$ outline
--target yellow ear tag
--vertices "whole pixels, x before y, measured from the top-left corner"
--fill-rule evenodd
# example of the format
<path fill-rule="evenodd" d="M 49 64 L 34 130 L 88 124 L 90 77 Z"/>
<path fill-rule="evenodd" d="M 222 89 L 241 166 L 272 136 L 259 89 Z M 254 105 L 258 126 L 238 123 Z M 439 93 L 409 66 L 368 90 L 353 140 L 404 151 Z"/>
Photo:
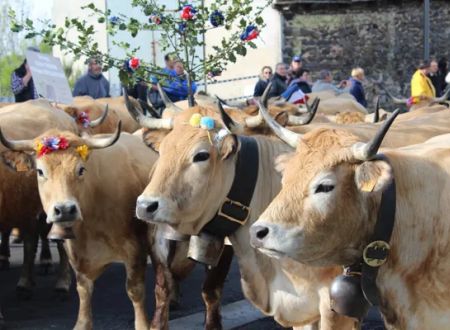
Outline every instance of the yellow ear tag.
<path fill-rule="evenodd" d="M 373 179 L 365 182 L 364 182 L 362 186 L 361 185 L 361 190 L 365 192 L 372 192 L 376 186 L 377 180 Z"/>
<path fill-rule="evenodd" d="M 89 149 L 87 145 L 81 145 L 76 148 L 76 150 L 79 154 L 83 161 L 86 161 L 89 154 Z"/>

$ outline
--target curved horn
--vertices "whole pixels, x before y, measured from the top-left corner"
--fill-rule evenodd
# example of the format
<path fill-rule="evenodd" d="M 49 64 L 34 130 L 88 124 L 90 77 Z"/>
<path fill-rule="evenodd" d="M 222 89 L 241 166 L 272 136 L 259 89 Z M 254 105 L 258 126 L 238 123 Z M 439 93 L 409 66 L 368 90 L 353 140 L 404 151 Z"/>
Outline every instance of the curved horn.
<path fill-rule="evenodd" d="M 404 98 L 398 98 L 393 95 L 390 91 L 388 91 L 384 85 L 385 84 L 379 84 L 379 85 L 392 100 L 395 104 L 407 104 L 408 99 Z"/>
<path fill-rule="evenodd" d="M 10 140 L 5 137 L 1 128 L 0 126 L 0 142 L 6 147 L 14 151 L 29 151 L 34 150 L 34 146 L 35 146 L 34 140 Z"/>
<path fill-rule="evenodd" d="M 376 103 L 376 107 L 374 111 L 374 116 L 373 123 L 375 123 L 379 122 L 380 119 L 379 114 L 380 101 L 380 97 L 378 95 Z"/>
<path fill-rule="evenodd" d="M 268 105 L 269 93 L 271 89 L 272 86 L 272 82 L 269 82 L 261 97 L 261 102 L 267 109 Z"/>
<path fill-rule="evenodd" d="M 392 113 L 392 116 L 384 122 L 372 140 L 367 143 L 357 143 L 352 146 L 352 151 L 353 155 L 357 160 L 366 161 L 373 159 L 376 155 L 384 137 L 395 119 L 401 110 L 397 109 Z"/>
<path fill-rule="evenodd" d="M 297 148 L 298 142 L 301 137 L 301 135 L 293 132 L 281 126 L 281 125 L 271 118 L 265 106 L 261 103 L 259 103 L 259 110 L 263 117 L 266 122 L 269 126 L 274 132 L 277 136 L 293 148 Z"/>
<path fill-rule="evenodd" d="M 216 95 L 215 95 L 219 103 L 223 104 L 224 105 L 229 106 L 229 104 L 224 100 Z"/>
<path fill-rule="evenodd" d="M 264 124 L 264 119 L 260 111 L 257 112 L 259 113 L 255 116 L 250 116 L 252 117 L 245 118 L 245 123 L 246 127 L 253 128 L 259 127 Z"/>
<path fill-rule="evenodd" d="M 105 109 L 102 114 L 101 116 L 94 120 L 93 120 L 89 123 L 89 127 L 94 128 L 102 124 L 106 118 L 109 112 L 109 106 L 110 105 L 106 104 Z"/>
<path fill-rule="evenodd" d="M 307 116 L 297 116 L 289 115 L 289 119 L 288 124 L 291 126 L 295 126 L 306 125 L 310 123 L 314 118 L 317 112 L 319 103 L 320 103 L 320 99 L 316 98 L 315 98 L 311 107 L 308 106 L 308 110 L 309 110 L 306 115 Z"/>
<path fill-rule="evenodd" d="M 120 136 L 122 123 L 119 121 L 115 132 L 107 137 L 98 138 L 88 137 L 84 139 L 85 144 L 91 149 L 101 149 L 106 148 L 112 145 L 117 142 Z"/>
<path fill-rule="evenodd" d="M 450 89 L 449 87 L 441 97 L 437 97 L 432 99 L 432 102 L 437 102 L 437 103 L 446 101 L 447 100 L 449 95 L 450 95 Z"/>
<path fill-rule="evenodd" d="M 227 129 L 232 133 L 234 133 L 238 134 L 242 132 L 242 126 L 235 122 L 234 121 L 225 111 L 221 102 L 219 100 L 218 105 L 218 106 L 221 117 L 222 122 Z"/>
<path fill-rule="evenodd" d="M 124 93 L 125 103 L 128 111 L 132 117 L 137 123 L 143 127 L 154 129 L 173 129 L 173 120 L 170 118 L 164 119 L 148 117 L 143 114 L 131 101 L 125 88 Z"/>
<path fill-rule="evenodd" d="M 151 104 L 147 94 L 147 102 L 145 102 L 140 99 L 138 101 L 143 110 L 149 113 L 151 117 L 156 118 L 161 118 L 161 117 Z M 143 114 L 146 115 L 146 113 Z"/>
<path fill-rule="evenodd" d="M 158 83 L 157 82 L 157 87 L 161 97 L 167 109 L 169 109 L 176 113 L 182 112 L 183 110 L 175 105 L 169 98 L 162 88 L 160 84 Z"/>

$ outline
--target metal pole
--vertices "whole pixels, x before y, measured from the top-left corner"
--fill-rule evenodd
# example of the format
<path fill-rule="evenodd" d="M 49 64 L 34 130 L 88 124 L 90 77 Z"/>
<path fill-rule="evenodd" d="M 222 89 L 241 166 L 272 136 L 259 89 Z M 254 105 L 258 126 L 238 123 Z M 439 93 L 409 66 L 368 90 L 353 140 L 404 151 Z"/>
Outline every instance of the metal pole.
<path fill-rule="evenodd" d="M 430 54 L 430 0 L 424 0 L 424 58 L 425 60 L 429 60 Z"/>
<path fill-rule="evenodd" d="M 205 63 L 206 59 L 206 45 L 205 40 L 206 40 L 205 36 L 205 32 L 203 32 L 202 37 L 203 46 L 202 44 L 203 56 L 203 60 Z M 207 78 L 205 73 L 204 72 L 203 77 L 204 83 L 205 93 L 207 93 Z M 202 0 L 202 4 L 201 2 L 202 7 L 204 7 L 204 0 Z"/>

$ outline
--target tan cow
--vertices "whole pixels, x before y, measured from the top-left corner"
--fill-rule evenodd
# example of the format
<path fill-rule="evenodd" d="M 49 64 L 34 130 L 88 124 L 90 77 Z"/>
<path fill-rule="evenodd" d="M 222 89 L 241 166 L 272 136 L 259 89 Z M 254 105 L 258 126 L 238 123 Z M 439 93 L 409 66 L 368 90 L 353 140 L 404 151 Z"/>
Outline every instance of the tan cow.
<path fill-rule="evenodd" d="M 182 113 L 184 120 L 175 120 L 173 128 L 159 141 L 153 141 L 152 147 L 158 149 L 160 157 L 155 167 L 149 184 L 137 200 L 136 212 L 139 219 L 160 224 L 168 224 L 181 233 L 195 236 L 211 219 L 224 202 L 235 176 L 236 163 L 240 155 L 241 142 L 237 136 L 232 134 L 222 135 L 224 131 L 220 131 L 220 124 L 216 121 L 216 128 L 208 132 L 201 128 L 191 126 L 186 119 L 195 113 L 203 114 L 202 108 L 193 108 Z M 250 207 L 250 217 L 246 224 L 229 236 L 238 259 L 242 278 L 241 282 L 245 296 L 264 313 L 274 317 L 281 325 L 300 327 L 320 320 L 322 329 L 350 329 L 354 322 L 344 317 L 338 317 L 328 309 L 329 303 L 327 284 L 340 272 L 339 268 L 312 269 L 290 260 L 272 260 L 250 247 L 248 228 L 280 188 L 280 177 L 274 170 L 273 159 L 278 155 L 292 150 L 281 142 L 262 136 L 254 136 L 259 152 L 258 178 Z"/>
<path fill-rule="evenodd" d="M 381 151 L 389 161 L 374 159 L 385 130 L 368 144 L 362 144 L 358 137 L 344 130 L 317 129 L 302 136 L 297 135 L 297 151 L 282 160 L 280 166 L 283 170 L 283 188 L 251 229 L 252 245 L 272 256 L 289 257 L 309 265 L 350 265 L 361 260 L 364 249 L 371 240 L 380 207 L 381 194 L 395 178 L 396 185 L 395 218 L 387 262 L 379 267 L 376 284 L 381 300 L 381 311 L 389 329 L 448 329 L 450 321 L 450 289 L 448 282 L 450 275 L 450 195 L 447 191 L 450 184 L 450 135 L 435 138 L 425 143 L 398 149 L 385 149 Z"/>
<path fill-rule="evenodd" d="M 0 229 L 4 230 L 14 227 L 19 228 L 24 237 L 24 264 L 17 287 L 25 296 L 29 296 L 34 283 L 33 276 L 33 269 L 35 252 L 38 236 L 38 222 L 36 217 L 42 208 L 38 193 L 35 172 L 28 172 L 27 170 L 30 164 L 28 158 L 13 152 L 0 145 Z M 77 126 L 71 117 L 57 109 L 53 108 L 48 101 L 40 99 L 14 104 L 0 109 L 0 123 L 7 135 L 17 139 L 30 139 L 51 128 L 57 128 L 77 132 Z M 67 292 L 70 286 L 70 275 L 68 265 L 61 244 L 58 244 L 61 260 L 55 289 Z"/>
<path fill-rule="evenodd" d="M 125 133 L 120 136 L 120 123 L 115 135 L 95 138 L 81 138 L 71 132 L 56 130 L 50 130 L 36 139 L 45 145 L 46 139 L 56 137 L 60 139 L 59 150 L 49 152 L 40 156 L 39 149 L 35 160 L 38 177 L 39 192 L 46 213 L 48 222 L 73 229 L 76 238 L 65 242 L 70 262 L 75 272 L 80 303 L 78 316 L 75 329 L 92 329 L 93 325 L 91 307 L 91 298 L 95 281 L 112 262 L 120 261 L 125 263 L 127 278 L 126 282 L 127 292 L 135 310 L 135 328 L 147 330 L 149 326 L 145 309 L 145 274 L 149 244 L 147 237 L 147 226 L 142 222 L 135 221 L 130 212 L 137 197 L 144 187 L 144 180 L 148 175 L 148 171 L 158 156 L 142 144 L 137 137 Z M 10 141 L 0 134 L 1 142 L 13 150 L 27 152 L 35 150 L 34 140 Z"/>

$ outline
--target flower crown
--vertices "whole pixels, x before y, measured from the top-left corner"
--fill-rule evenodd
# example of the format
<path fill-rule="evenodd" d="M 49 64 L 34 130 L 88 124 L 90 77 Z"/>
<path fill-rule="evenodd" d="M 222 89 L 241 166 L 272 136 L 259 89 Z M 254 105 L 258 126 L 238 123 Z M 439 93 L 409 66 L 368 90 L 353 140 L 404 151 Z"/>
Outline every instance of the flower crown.
<path fill-rule="evenodd" d="M 46 137 L 36 141 L 35 150 L 37 154 L 37 159 L 43 156 L 59 150 L 67 150 L 70 146 L 69 142 L 65 137 L 59 136 L 60 137 L 54 136 Z M 76 151 L 84 161 L 86 161 L 89 153 L 89 148 L 86 144 L 76 147 Z"/>
<path fill-rule="evenodd" d="M 88 113 L 83 111 L 84 112 L 79 113 L 77 117 L 77 122 L 83 126 L 84 128 L 88 128 L 91 121 L 90 120 L 89 115 Z"/>

